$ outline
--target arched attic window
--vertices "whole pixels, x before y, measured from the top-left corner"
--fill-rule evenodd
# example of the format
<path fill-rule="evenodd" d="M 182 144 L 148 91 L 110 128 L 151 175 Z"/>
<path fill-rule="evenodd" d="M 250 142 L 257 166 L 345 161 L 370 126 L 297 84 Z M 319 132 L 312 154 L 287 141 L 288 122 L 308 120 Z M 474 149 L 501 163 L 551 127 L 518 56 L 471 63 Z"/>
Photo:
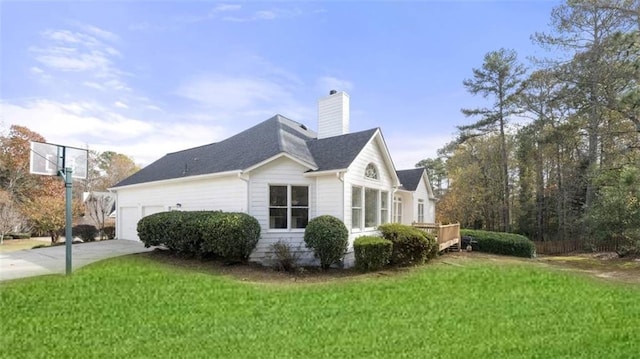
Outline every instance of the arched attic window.
<path fill-rule="evenodd" d="M 365 171 L 365 176 L 366 178 L 375 179 L 379 179 L 378 171 L 376 166 L 372 163 L 369 163 L 366 168 Z"/>

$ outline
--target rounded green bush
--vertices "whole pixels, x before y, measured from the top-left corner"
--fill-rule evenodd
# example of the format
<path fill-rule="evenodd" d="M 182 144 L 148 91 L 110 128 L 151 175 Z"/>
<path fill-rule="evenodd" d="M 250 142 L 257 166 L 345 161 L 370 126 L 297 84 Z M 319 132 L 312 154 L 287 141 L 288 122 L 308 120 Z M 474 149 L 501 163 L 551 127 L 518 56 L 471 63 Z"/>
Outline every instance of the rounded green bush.
<path fill-rule="evenodd" d="M 421 231 L 429 243 L 429 249 L 427 255 L 427 260 L 433 259 L 434 258 L 438 255 L 439 251 L 439 245 L 437 241 L 436 235 L 434 234 L 423 231 Z"/>
<path fill-rule="evenodd" d="M 98 235 L 98 231 L 96 227 L 92 225 L 83 224 L 81 225 L 77 225 L 72 228 L 72 237 L 79 237 L 85 242 L 90 242 L 95 241 L 95 237 Z"/>
<path fill-rule="evenodd" d="M 103 233 L 106 239 L 114 239 L 116 234 L 115 226 L 108 225 L 110 226 L 105 226 L 103 229 Z"/>
<path fill-rule="evenodd" d="M 203 253 L 212 253 L 232 261 L 246 261 L 255 248 L 260 237 L 261 228 L 259 222 L 253 217 L 245 213 L 226 213 L 222 212 L 217 215 L 209 217 L 203 222 L 201 227 L 203 240 L 202 249 Z"/>
<path fill-rule="evenodd" d="M 137 228 L 139 237 L 146 247 L 163 245 L 173 252 L 188 256 L 201 256 L 205 254 L 202 249 L 202 223 L 209 217 L 218 215 L 223 212 L 215 211 L 170 211 L 168 212 L 162 212 L 150 215 L 143 218 L 138 222 Z"/>
<path fill-rule="evenodd" d="M 394 265 L 403 266 L 417 265 L 422 264 L 428 259 L 433 251 L 433 246 L 435 242 L 435 238 L 427 239 L 426 233 L 411 226 L 395 223 L 388 223 L 379 226 L 378 229 L 382 234 L 385 239 L 390 240 L 393 244 L 393 248 L 390 263 Z"/>
<path fill-rule="evenodd" d="M 526 237 L 521 235 L 511 233 L 477 230 L 461 229 L 461 236 L 469 236 L 478 242 L 478 251 L 496 254 L 508 255 L 520 257 L 531 258 L 536 256 L 536 248 L 534 243 Z"/>
<path fill-rule="evenodd" d="M 309 221 L 304 234 L 304 241 L 307 247 L 314 251 L 314 256 L 320 260 L 322 269 L 328 269 L 332 264 L 336 263 L 343 258 L 346 252 L 348 244 L 348 230 L 342 221 L 335 217 L 328 215 L 322 215 Z"/>
<path fill-rule="evenodd" d="M 389 263 L 392 252 L 392 242 L 381 237 L 371 236 L 362 236 L 355 239 L 354 244 L 355 264 L 357 268 L 365 271 L 372 270 L 377 270 L 382 268 Z"/>

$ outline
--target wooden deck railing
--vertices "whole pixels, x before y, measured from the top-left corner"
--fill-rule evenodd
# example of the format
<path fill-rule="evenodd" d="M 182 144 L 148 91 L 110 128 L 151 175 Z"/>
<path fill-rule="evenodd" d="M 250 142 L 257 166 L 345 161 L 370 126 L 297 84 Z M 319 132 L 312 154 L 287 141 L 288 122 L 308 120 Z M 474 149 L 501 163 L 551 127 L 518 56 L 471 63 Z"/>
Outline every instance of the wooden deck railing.
<path fill-rule="evenodd" d="M 439 250 L 442 251 L 456 244 L 458 244 L 459 251 L 461 248 L 460 223 L 444 225 L 437 223 L 413 223 L 412 226 L 419 229 L 424 231 L 435 235 L 437 239 L 439 246 Z"/>

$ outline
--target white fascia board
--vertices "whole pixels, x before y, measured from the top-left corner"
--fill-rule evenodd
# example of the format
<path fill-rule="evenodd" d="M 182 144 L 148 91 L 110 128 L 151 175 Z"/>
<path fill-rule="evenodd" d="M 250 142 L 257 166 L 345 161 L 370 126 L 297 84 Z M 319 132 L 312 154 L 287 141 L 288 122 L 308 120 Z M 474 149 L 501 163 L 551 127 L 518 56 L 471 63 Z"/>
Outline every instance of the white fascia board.
<path fill-rule="evenodd" d="M 311 170 L 317 169 L 318 168 L 311 164 L 294 157 L 286 153 L 280 153 L 273 156 L 248 168 L 241 172 L 246 173 L 256 169 L 273 161 L 282 157 L 287 158 Z"/>
<path fill-rule="evenodd" d="M 380 128 L 377 128 L 375 133 L 371 137 L 367 143 L 363 147 L 356 157 L 357 159 L 361 154 L 362 152 L 372 141 L 377 140 L 381 146 L 382 150 L 382 154 L 388 168 L 392 177 L 392 183 L 394 187 L 399 187 L 401 184 L 398 176 L 397 175 L 396 169 L 383 136 Z"/>
<path fill-rule="evenodd" d="M 182 182 L 188 182 L 200 180 L 207 179 L 230 176 L 237 176 L 243 172 L 239 170 L 234 170 L 232 171 L 220 172 L 216 173 L 183 177 L 164 180 L 154 181 L 122 186 L 116 187 L 108 188 L 109 191 L 116 192 L 122 189 L 128 189 L 133 188 L 150 186 L 154 186 L 177 183 Z"/>
<path fill-rule="evenodd" d="M 320 176 L 331 175 L 339 173 L 346 173 L 348 169 L 344 168 L 345 169 L 337 169 L 321 171 L 313 172 L 308 172 L 303 174 L 304 177 L 316 177 Z"/>

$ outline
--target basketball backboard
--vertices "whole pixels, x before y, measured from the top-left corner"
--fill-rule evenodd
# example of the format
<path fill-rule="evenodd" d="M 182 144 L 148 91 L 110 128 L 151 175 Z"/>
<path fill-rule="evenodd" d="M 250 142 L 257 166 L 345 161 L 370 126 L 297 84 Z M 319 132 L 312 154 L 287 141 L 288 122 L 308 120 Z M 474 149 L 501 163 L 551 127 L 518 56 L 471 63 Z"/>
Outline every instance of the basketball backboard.
<path fill-rule="evenodd" d="M 58 175 L 59 171 L 67 167 L 72 169 L 72 177 L 78 179 L 86 179 L 87 175 L 88 159 L 88 151 L 84 149 L 32 141 L 30 155 L 30 173 L 42 175 Z"/>

